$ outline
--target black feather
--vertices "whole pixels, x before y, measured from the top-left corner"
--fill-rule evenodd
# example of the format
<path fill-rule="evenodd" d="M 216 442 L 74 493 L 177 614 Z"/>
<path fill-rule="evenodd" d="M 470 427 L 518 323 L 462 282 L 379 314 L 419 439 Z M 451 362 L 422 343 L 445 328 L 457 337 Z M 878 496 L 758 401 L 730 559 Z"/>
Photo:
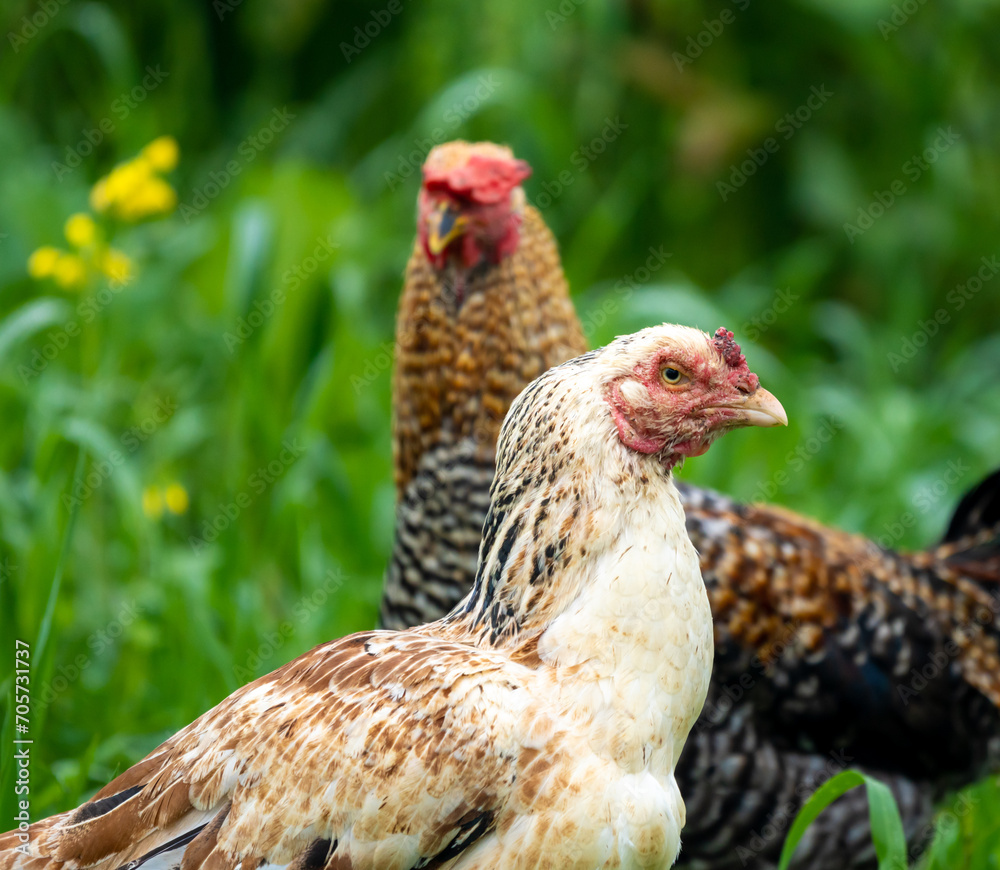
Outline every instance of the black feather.
<path fill-rule="evenodd" d="M 162 854 L 174 851 L 191 843 L 202 831 L 206 826 L 207 822 L 161 845 L 133 861 L 120 866 L 117 870 L 136 870 L 149 860 Z M 181 863 L 178 859 L 177 865 Z"/>
<path fill-rule="evenodd" d="M 433 870 L 441 867 L 477 841 L 494 828 L 494 813 L 490 810 L 474 816 L 459 824 L 459 830 L 446 847 L 436 855 L 423 858 L 413 865 L 412 870 Z"/>
<path fill-rule="evenodd" d="M 143 790 L 145 784 L 134 786 L 116 794 L 100 799 L 91 801 L 81 806 L 72 816 L 70 824 L 78 824 L 106 814 Z"/>
<path fill-rule="evenodd" d="M 999 468 L 966 493 L 955 510 L 942 543 L 951 543 L 989 529 L 1000 529 L 1000 473 Z"/>

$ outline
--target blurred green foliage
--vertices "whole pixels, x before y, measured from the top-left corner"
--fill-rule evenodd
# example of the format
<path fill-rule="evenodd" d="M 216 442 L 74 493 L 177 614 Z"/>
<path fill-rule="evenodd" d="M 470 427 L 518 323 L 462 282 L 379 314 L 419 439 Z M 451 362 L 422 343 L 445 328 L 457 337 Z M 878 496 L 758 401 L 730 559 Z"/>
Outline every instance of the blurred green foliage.
<path fill-rule="evenodd" d="M 392 527 L 389 385 L 395 305 L 411 243 L 420 163 L 432 142 L 459 137 L 507 142 L 535 168 L 526 188 L 558 236 L 579 311 L 593 343 L 662 320 L 735 329 L 755 370 L 784 403 L 792 422 L 783 432 L 741 432 L 683 470 L 685 477 L 749 499 L 770 499 L 898 546 L 921 546 L 938 536 L 961 492 L 1000 462 L 1000 278 L 996 277 L 1000 201 L 998 3 L 852 0 L 631 2 L 510 0 L 504 4 L 338 2 L 11 0 L 0 16 L 0 441 L 0 677 L 9 700 L 13 637 L 34 643 L 32 812 L 66 809 L 252 676 L 272 669 L 324 639 L 372 625 Z M 180 140 L 179 209 L 168 219 L 108 229 L 134 262 L 138 276 L 118 293 L 82 298 L 26 277 L 26 258 L 41 244 L 62 244 L 62 226 L 98 177 L 163 133 Z M 957 849 L 987 857 L 953 866 L 995 867 L 997 799 L 986 784 Z M 143 490 L 175 481 L 191 493 L 188 512 L 152 517 L 142 511 Z M 12 818 L 11 759 L 5 749 L 0 764 L 0 818 Z"/>

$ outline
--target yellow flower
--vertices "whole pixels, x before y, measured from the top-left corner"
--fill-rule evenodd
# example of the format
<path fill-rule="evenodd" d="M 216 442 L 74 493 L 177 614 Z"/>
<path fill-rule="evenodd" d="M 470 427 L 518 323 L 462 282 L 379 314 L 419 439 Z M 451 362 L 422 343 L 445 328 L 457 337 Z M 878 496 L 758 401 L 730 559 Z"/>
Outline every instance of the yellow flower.
<path fill-rule="evenodd" d="M 30 256 L 27 265 L 29 275 L 34 279 L 39 280 L 53 276 L 55 264 L 60 256 L 60 250 L 50 246 L 43 246 L 34 251 Z"/>
<path fill-rule="evenodd" d="M 74 254 L 58 253 L 52 272 L 53 277 L 60 286 L 66 289 L 78 288 L 85 283 L 87 272 L 86 266 L 82 258 Z"/>
<path fill-rule="evenodd" d="M 92 244 L 96 237 L 96 225 L 90 215 L 82 213 L 75 213 L 65 223 L 64 232 L 68 241 L 77 248 L 83 248 Z"/>
<path fill-rule="evenodd" d="M 97 182 L 91 190 L 90 203 L 97 212 L 106 213 L 125 221 L 137 221 L 147 217 L 168 213 L 175 208 L 177 201 L 176 191 L 156 173 L 168 171 L 176 167 L 179 157 L 179 148 L 175 139 L 169 136 L 162 136 L 147 145 L 138 156 L 113 168 L 109 174 Z"/>
<path fill-rule="evenodd" d="M 91 191 L 89 199 L 91 207 L 97 212 L 102 213 L 106 211 L 110 205 L 110 199 L 108 195 L 107 182 L 107 176 L 97 181 Z"/>
<path fill-rule="evenodd" d="M 179 158 L 179 147 L 177 141 L 171 136 L 160 136 L 144 147 L 141 153 L 155 170 L 162 172 L 172 171 L 176 166 Z"/>
<path fill-rule="evenodd" d="M 98 211 L 109 210 L 113 211 L 132 194 L 134 190 L 152 176 L 152 169 L 146 160 L 136 159 L 123 163 L 116 167 L 103 179 L 97 183 L 91 194 L 92 204 Z"/>
<path fill-rule="evenodd" d="M 145 515 L 150 518 L 157 519 L 162 516 L 164 507 L 163 497 L 159 488 L 155 486 L 148 486 L 143 490 L 142 497 L 142 508 Z"/>
<path fill-rule="evenodd" d="M 169 213 L 176 205 L 177 200 L 175 191 L 169 184 L 157 177 L 150 177 L 137 186 L 126 196 L 121 199 L 118 209 L 120 217 L 126 220 L 136 221 L 153 215 Z"/>
<path fill-rule="evenodd" d="M 150 172 L 148 165 L 145 161 L 129 161 L 113 168 L 109 174 L 97 182 L 92 190 L 90 199 L 92 207 L 99 212 L 114 211 L 123 197 L 127 196 L 136 185 L 149 176 Z"/>
<path fill-rule="evenodd" d="M 121 284 L 127 283 L 133 275 L 132 261 L 124 252 L 110 247 L 104 252 L 100 262 L 100 269 L 110 279 Z"/>
<path fill-rule="evenodd" d="M 137 221 L 144 218 L 173 211 L 177 201 L 176 193 L 168 183 L 154 173 L 154 167 L 150 158 L 141 156 L 115 167 L 107 176 L 96 183 L 91 192 L 90 201 L 93 208 L 102 213 L 108 213 L 125 221 Z M 162 159 L 162 155 L 153 155 L 158 159 Z"/>
<path fill-rule="evenodd" d="M 173 482 L 167 486 L 164 492 L 164 499 L 168 510 L 175 515 L 185 514 L 189 506 L 189 496 L 187 491 L 183 485 L 177 482 Z"/>

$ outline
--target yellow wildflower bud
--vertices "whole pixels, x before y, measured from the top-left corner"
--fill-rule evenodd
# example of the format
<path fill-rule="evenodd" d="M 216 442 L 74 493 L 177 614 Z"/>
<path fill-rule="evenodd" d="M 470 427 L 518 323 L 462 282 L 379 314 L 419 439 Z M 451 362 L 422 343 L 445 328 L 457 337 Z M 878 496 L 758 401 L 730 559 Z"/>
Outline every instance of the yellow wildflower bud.
<path fill-rule="evenodd" d="M 176 140 L 169 136 L 162 136 L 148 144 L 138 156 L 115 167 L 91 189 L 90 204 L 98 213 L 108 213 L 125 221 L 137 221 L 149 216 L 168 213 L 176 206 L 177 198 L 174 188 L 154 173 L 168 171 L 176 166 L 180 154 Z"/>
<path fill-rule="evenodd" d="M 107 178 L 102 178 L 95 184 L 90 193 L 89 201 L 92 208 L 99 213 L 105 212 L 111 203 L 107 190 Z"/>
<path fill-rule="evenodd" d="M 171 136 L 161 136 L 151 142 L 143 149 L 141 153 L 155 170 L 162 172 L 172 171 L 176 166 L 179 158 L 179 147 L 177 141 Z"/>
<path fill-rule="evenodd" d="M 133 274 L 132 261 L 124 252 L 110 247 L 100 259 L 100 270 L 113 281 L 123 284 L 128 282 Z"/>
<path fill-rule="evenodd" d="M 53 277 L 60 286 L 66 289 L 72 289 L 80 287 L 85 283 L 86 275 L 86 267 L 82 258 L 75 254 L 59 253 L 53 267 Z"/>
<path fill-rule="evenodd" d="M 65 223 L 64 232 L 68 241 L 77 248 L 83 248 L 93 243 L 96 237 L 96 226 L 93 220 L 89 215 L 82 213 L 75 213 Z"/>
<path fill-rule="evenodd" d="M 145 515 L 150 518 L 157 519 L 162 516 L 164 507 L 163 502 L 163 497 L 159 488 L 155 486 L 148 486 L 143 490 L 142 497 L 142 508 Z"/>
<path fill-rule="evenodd" d="M 29 276 L 37 280 L 53 276 L 55 265 L 60 255 L 59 249 L 49 246 L 43 246 L 34 251 L 29 258 L 27 266 Z"/>
<path fill-rule="evenodd" d="M 120 203 L 125 199 L 151 175 L 151 168 L 147 162 L 139 158 L 122 164 L 114 168 L 107 177 L 106 192 L 112 205 Z"/>
<path fill-rule="evenodd" d="M 175 482 L 167 486 L 164 493 L 164 499 L 168 510 L 175 515 L 180 515 L 186 512 L 189 506 L 189 496 L 187 491 L 184 486 L 179 483 Z"/>
<path fill-rule="evenodd" d="M 168 183 L 157 177 L 151 177 L 135 190 L 131 197 L 123 205 L 123 210 L 134 216 L 132 220 L 152 215 L 169 213 L 176 205 L 177 199 L 175 191 Z"/>

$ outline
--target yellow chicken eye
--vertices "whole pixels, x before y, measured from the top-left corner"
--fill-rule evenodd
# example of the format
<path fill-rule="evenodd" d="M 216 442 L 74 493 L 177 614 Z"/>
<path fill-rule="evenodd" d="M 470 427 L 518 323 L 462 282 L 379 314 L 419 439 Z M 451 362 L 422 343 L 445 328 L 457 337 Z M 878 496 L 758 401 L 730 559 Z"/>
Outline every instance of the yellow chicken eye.
<path fill-rule="evenodd" d="M 661 375 L 665 383 L 669 385 L 677 385 L 688 379 L 677 369 L 667 366 L 661 370 Z"/>

